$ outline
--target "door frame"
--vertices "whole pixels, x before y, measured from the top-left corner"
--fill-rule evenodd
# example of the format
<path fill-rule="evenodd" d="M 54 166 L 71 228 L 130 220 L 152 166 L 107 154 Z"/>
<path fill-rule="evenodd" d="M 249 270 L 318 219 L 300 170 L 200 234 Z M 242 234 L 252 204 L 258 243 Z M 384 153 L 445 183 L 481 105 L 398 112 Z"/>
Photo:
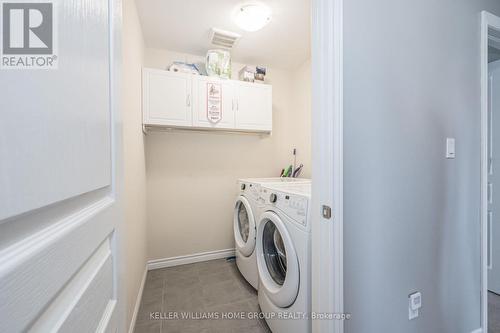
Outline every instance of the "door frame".
<path fill-rule="evenodd" d="M 312 263 L 312 312 L 318 314 L 344 314 L 343 283 L 343 0 L 313 0 L 312 5 L 312 163 Z M 313 320 L 312 327 L 314 332 L 328 332 L 343 333 L 345 323 L 341 320 Z M 323 206 L 331 207 L 331 218 L 323 217 Z"/>
<path fill-rule="evenodd" d="M 494 15 L 484 10 L 481 14 L 481 108 L 481 193 L 480 197 L 481 207 L 481 216 L 480 220 L 481 228 L 481 327 L 483 332 L 487 332 L 488 314 L 488 264 L 487 260 L 488 256 L 488 223 L 487 219 L 488 211 L 488 191 L 487 189 L 488 177 L 488 97 L 489 99 L 488 78 L 489 74 L 488 69 L 488 56 L 489 34 L 489 29 L 492 28 L 500 31 L 500 17 Z"/>
<path fill-rule="evenodd" d="M 108 4 L 109 8 L 109 55 L 110 77 L 109 86 L 110 96 L 111 130 L 112 154 L 111 158 L 112 176 L 111 186 L 112 190 L 111 196 L 114 198 L 116 209 L 116 216 L 117 222 L 115 228 L 115 235 L 112 246 L 117 259 L 113 262 L 114 278 L 114 291 L 117 301 L 116 305 L 117 327 L 117 332 L 127 332 L 129 323 L 126 322 L 126 287 L 125 278 L 127 271 L 126 259 L 124 253 L 126 237 L 124 233 L 123 190 L 124 183 L 123 174 L 123 144 L 122 91 L 122 62 L 123 56 L 122 47 L 123 13 L 123 0 L 109 0 Z"/>

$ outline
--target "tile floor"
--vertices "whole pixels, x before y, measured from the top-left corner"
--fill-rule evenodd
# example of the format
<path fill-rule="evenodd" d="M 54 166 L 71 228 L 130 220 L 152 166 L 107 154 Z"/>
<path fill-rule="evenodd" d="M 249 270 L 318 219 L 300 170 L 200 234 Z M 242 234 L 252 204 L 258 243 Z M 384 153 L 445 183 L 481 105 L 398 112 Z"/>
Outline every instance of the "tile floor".
<path fill-rule="evenodd" d="M 500 295 L 495 294 L 489 291 L 488 296 L 488 333 L 500 333 Z"/>
<path fill-rule="evenodd" d="M 135 333 L 171 333 L 176 332 L 191 333 L 224 333 L 243 332 L 251 333 L 270 332 L 264 320 L 257 319 L 225 319 L 211 320 L 202 317 L 209 315 L 229 315 L 240 312 L 254 314 L 259 312 L 256 292 L 244 279 L 240 274 L 234 262 L 222 259 L 155 270 L 148 272 L 135 328 Z M 176 314 L 180 317 L 188 315 L 193 317 L 186 319 L 175 319 Z"/>

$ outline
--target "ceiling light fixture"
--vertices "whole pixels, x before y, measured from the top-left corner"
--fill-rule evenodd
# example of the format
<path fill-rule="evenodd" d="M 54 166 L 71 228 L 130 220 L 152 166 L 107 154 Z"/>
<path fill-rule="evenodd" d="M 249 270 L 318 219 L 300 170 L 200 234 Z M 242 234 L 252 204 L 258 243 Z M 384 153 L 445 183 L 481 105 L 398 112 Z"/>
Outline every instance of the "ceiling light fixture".
<path fill-rule="evenodd" d="M 266 24 L 270 22 L 272 13 L 270 8 L 264 4 L 256 3 L 246 4 L 239 7 L 234 11 L 233 16 L 233 20 L 238 27 L 246 31 L 253 32 L 259 30 L 265 26 Z"/>

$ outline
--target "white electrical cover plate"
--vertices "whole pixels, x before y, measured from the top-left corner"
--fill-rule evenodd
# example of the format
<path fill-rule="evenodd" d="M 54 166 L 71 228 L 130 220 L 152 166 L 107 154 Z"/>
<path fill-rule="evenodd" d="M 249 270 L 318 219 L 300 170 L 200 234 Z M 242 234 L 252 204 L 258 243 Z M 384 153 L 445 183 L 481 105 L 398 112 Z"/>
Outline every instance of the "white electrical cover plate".
<path fill-rule="evenodd" d="M 409 297 L 409 320 L 416 319 L 419 315 L 419 310 L 422 306 L 422 296 L 420 292 L 415 292 L 417 293 L 410 294 Z"/>
<path fill-rule="evenodd" d="M 446 141 L 446 158 L 449 159 L 454 159 L 455 157 L 455 139 L 453 138 L 447 138 Z"/>

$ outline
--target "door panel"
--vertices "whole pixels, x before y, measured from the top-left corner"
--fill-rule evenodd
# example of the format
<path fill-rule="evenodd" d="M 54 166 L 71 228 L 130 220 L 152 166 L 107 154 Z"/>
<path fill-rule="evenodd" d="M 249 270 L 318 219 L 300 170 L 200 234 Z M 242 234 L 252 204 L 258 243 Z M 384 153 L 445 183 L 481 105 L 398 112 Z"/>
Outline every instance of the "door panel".
<path fill-rule="evenodd" d="M 21 331 L 30 320 L 36 319 L 38 312 L 50 305 L 52 299 L 63 287 L 81 268 L 84 262 L 88 260 L 101 243 L 111 235 L 114 229 L 112 208 L 114 200 L 108 197 L 102 200 L 61 219 L 44 229 L 25 237 L 11 246 L 0 252 L 0 271 L 1 275 L 0 294 L 0 332 L 9 331 Z M 1 226 L 7 227 L 9 223 Z"/>
<path fill-rule="evenodd" d="M 110 241 L 108 238 L 91 257 L 78 273 L 60 293 L 47 309 L 31 327 L 30 332 L 48 332 L 52 330 L 56 330 L 60 332 L 71 332 L 77 328 L 81 331 L 91 332 L 95 332 L 107 307 L 110 302 L 113 306 L 116 302 L 112 299 L 113 273 L 111 246 Z"/>
<path fill-rule="evenodd" d="M 237 96 L 238 96 L 235 116 L 236 124 L 236 128 L 246 130 L 255 130 L 272 131 L 272 87 L 268 85 L 264 85 L 241 82 L 237 86 Z"/>
<path fill-rule="evenodd" d="M 119 236 L 119 187 L 120 135 L 116 81 L 116 59 L 120 56 L 115 47 L 115 38 L 120 38 L 115 25 L 121 21 L 113 0 L 59 0 L 54 8 L 57 23 L 55 27 L 58 44 L 58 68 L 50 70 L 0 70 L 0 111 L 0 332 L 41 331 L 61 331 L 84 332 L 98 330 L 115 330 L 122 315 L 118 310 L 119 298 L 116 272 L 118 259 L 116 241 Z"/>
<path fill-rule="evenodd" d="M 488 263 L 489 268 L 488 275 L 488 289 L 493 292 L 500 294 L 500 198 L 498 194 L 500 190 L 500 176 L 498 172 L 500 169 L 500 61 L 489 64 L 489 129 L 488 152 L 489 156 L 488 191 L 488 246 L 489 250 Z"/>
<path fill-rule="evenodd" d="M 197 78 L 195 84 L 196 86 L 194 95 L 196 99 L 195 100 L 193 116 L 193 126 L 198 127 L 217 128 L 234 129 L 235 125 L 234 111 L 235 103 L 233 83 L 230 81 L 213 78 Z M 210 83 L 220 84 L 222 92 L 222 118 L 219 122 L 215 123 L 210 122 L 207 117 L 207 102 L 208 98 L 207 85 Z"/>
<path fill-rule="evenodd" d="M 100 0 L 71 0 L 61 2 L 55 7 L 58 11 L 59 67 L 55 70 L 2 70 L 0 77 L 0 108 L 1 112 L 0 131 L 0 209 L 0 220 L 110 185 L 110 114 L 101 110 L 109 104 L 109 79 L 108 2 Z M 81 9 L 84 2 L 88 8 L 88 15 L 81 15 Z"/>
<path fill-rule="evenodd" d="M 192 100 L 191 93 L 192 77 L 188 74 L 178 73 L 159 70 L 144 69 L 144 111 L 145 115 L 144 124 L 156 125 L 190 126 L 192 122 Z"/>

